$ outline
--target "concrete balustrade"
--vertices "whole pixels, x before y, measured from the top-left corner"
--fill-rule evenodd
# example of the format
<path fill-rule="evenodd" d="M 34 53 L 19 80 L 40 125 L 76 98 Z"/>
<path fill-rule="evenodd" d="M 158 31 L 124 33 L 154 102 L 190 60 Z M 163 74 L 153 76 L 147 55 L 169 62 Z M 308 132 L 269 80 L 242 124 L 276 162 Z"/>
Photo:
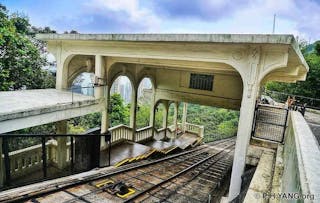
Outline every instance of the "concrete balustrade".
<path fill-rule="evenodd" d="M 286 137 L 282 157 L 283 155 L 283 175 L 280 179 L 281 191 L 284 192 L 295 192 L 299 194 L 308 195 L 314 195 L 314 200 L 312 196 L 311 198 L 304 199 L 304 202 L 319 202 L 320 198 L 320 172 L 317 167 L 320 166 L 320 150 L 316 139 L 307 123 L 303 117 L 299 112 L 292 111 L 290 115 Z"/>
<path fill-rule="evenodd" d="M 152 126 L 146 126 L 148 127 L 139 128 L 141 129 L 136 130 L 135 138 L 135 142 L 139 142 L 152 138 Z"/>
<path fill-rule="evenodd" d="M 288 121 L 288 126 L 285 137 L 284 144 L 278 144 L 275 160 L 273 157 L 275 153 L 264 151 L 260 158 L 257 169 L 252 180 L 244 202 L 268 202 L 272 203 L 287 202 L 319 202 L 320 198 L 320 172 L 317 166 L 320 166 L 320 151 L 318 143 L 309 126 L 300 112 L 291 111 Z"/>
<path fill-rule="evenodd" d="M 43 145 L 40 144 L 36 145 L 19 150 L 13 151 L 9 153 L 10 165 L 10 171 L 12 178 L 17 178 L 36 171 L 41 169 L 42 167 L 42 146 Z M 57 168 L 58 162 L 57 156 L 58 148 L 57 141 L 52 139 L 47 142 L 46 141 L 46 146 L 47 164 L 52 166 L 56 166 Z M 66 149 L 67 155 L 66 153 L 66 158 L 65 162 L 68 164 L 70 161 L 70 142 L 67 142 Z"/>
<path fill-rule="evenodd" d="M 118 141 L 125 140 L 133 140 L 133 132 L 132 128 L 129 127 L 125 125 L 121 124 L 120 125 L 109 128 L 109 130 L 111 133 L 112 134 L 111 139 L 111 143 L 120 142 Z"/>
<path fill-rule="evenodd" d="M 19 150 L 13 151 L 9 153 L 10 165 L 10 171 L 12 178 L 18 178 L 25 175 L 42 169 L 42 144 L 36 145 Z M 118 143 L 124 140 L 133 140 L 133 129 L 125 125 L 122 124 L 108 129 L 112 134 L 111 143 L 113 144 Z M 48 141 L 47 140 L 46 145 L 47 165 L 50 166 L 59 167 L 58 152 L 59 152 L 58 141 L 54 139 L 52 139 Z M 152 134 L 153 126 L 148 126 L 136 130 L 135 137 L 135 142 L 140 142 L 152 138 Z M 197 134 L 203 137 L 203 126 L 187 123 L 186 124 L 186 131 Z M 174 125 L 172 126 L 167 126 L 169 128 L 155 129 L 156 136 L 160 138 L 164 136 L 166 130 L 170 132 L 169 137 L 173 137 L 175 132 Z M 66 142 L 65 149 L 65 160 L 63 160 L 65 166 L 70 165 L 71 142 Z M 181 127 L 181 123 L 178 123 L 178 127 Z"/>

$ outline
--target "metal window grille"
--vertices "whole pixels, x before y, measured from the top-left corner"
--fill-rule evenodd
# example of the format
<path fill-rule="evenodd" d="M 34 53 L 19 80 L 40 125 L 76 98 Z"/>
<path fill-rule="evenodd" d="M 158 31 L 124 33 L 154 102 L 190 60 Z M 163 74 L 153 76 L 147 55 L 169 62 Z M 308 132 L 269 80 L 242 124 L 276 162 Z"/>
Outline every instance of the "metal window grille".
<path fill-rule="evenodd" d="M 213 89 L 213 83 L 214 77 L 213 75 L 199 74 L 191 73 L 190 77 L 189 88 L 203 90 L 212 91 Z"/>
<path fill-rule="evenodd" d="M 280 108 L 271 106 L 262 105 L 258 105 L 256 108 L 255 115 L 254 126 L 252 134 L 253 137 L 255 137 L 267 140 L 278 142 L 283 142 L 284 136 L 287 125 L 288 109 L 284 108 Z"/>

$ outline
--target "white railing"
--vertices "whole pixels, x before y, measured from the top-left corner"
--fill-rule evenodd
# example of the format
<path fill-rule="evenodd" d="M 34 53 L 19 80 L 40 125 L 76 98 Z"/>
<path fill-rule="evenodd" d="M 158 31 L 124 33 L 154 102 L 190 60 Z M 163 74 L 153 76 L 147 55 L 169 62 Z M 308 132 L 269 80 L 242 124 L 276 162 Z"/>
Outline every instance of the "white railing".
<path fill-rule="evenodd" d="M 120 125 L 109 128 L 109 132 L 110 131 L 112 136 L 111 137 L 111 143 L 113 143 L 117 142 L 121 140 L 133 140 L 133 133 L 132 128 L 129 127 L 125 125 L 121 124 Z"/>
<path fill-rule="evenodd" d="M 23 171 L 23 173 L 27 172 L 31 172 L 40 169 L 42 166 L 42 146 L 40 143 L 39 145 L 35 145 L 27 148 L 15 151 L 9 153 L 10 165 L 10 172 L 12 177 L 14 177 L 21 176 Z M 47 149 L 47 157 L 49 160 L 50 156 Z"/>
<path fill-rule="evenodd" d="M 43 160 L 42 159 L 42 146 L 43 145 L 40 144 L 36 145 L 19 150 L 9 152 L 10 168 L 10 172 L 12 177 L 15 178 L 41 169 L 42 167 Z M 56 165 L 57 163 L 57 141 L 53 139 L 52 139 L 46 142 L 46 153 L 47 165 Z M 70 142 L 68 142 L 67 145 L 67 158 L 66 162 L 70 162 Z"/>
<path fill-rule="evenodd" d="M 141 128 L 137 130 L 136 129 L 135 138 L 135 142 L 138 142 L 152 138 L 152 126 L 148 126 L 146 127 Z"/>
<path fill-rule="evenodd" d="M 186 123 L 186 129 L 184 129 L 188 132 L 194 133 L 200 136 L 201 137 L 205 136 L 204 135 L 204 126 L 196 125 L 197 124 Z"/>
<path fill-rule="evenodd" d="M 18 150 L 9 153 L 10 164 L 10 168 L 11 176 L 15 178 L 41 169 L 42 165 L 42 145 L 40 144 Z M 111 143 L 115 143 L 119 142 L 123 140 L 133 140 L 133 129 L 125 125 L 122 124 L 108 129 L 112 134 Z M 47 165 L 56 165 L 58 160 L 57 155 L 58 148 L 56 140 L 53 139 L 46 142 L 46 149 Z M 148 126 L 143 128 L 136 130 L 135 135 L 135 142 L 140 142 L 152 138 L 153 126 Z M 171 138 L 171 137 L 175 136 L 176 131 L 174 125 L 167 128 L 168 129 L 163 128 L 159 129 L 154 129 L 154 139 L 163 139 L 167 130 L 167 137 Z M 186 131 L 197 134 L 203 137 L 203 126 L 186 123 Z M 70 162 L 71 146 L 70 148 L 71 143 L 67 141 L 67 152 L 66 156 L 67 158 L 66 162 Z M 178 128 L 182 130 L 182 124 L 178 122 Z"/>

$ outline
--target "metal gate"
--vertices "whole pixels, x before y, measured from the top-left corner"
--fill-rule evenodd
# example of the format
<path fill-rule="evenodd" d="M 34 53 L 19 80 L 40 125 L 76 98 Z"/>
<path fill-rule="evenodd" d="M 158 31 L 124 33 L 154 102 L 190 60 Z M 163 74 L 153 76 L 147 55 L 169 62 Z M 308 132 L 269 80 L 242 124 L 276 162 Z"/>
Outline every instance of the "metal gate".
<path fill-rule="evenodd" d="M 258 138 L 277 142 L 282 143 L 284 138 L 285 132 L 287 125 L 288 111 L 290 111 L 286 108 L 276 107 L 274 106 L 258 104 L 256 107 L 253 127 L 252 136 Z"/>

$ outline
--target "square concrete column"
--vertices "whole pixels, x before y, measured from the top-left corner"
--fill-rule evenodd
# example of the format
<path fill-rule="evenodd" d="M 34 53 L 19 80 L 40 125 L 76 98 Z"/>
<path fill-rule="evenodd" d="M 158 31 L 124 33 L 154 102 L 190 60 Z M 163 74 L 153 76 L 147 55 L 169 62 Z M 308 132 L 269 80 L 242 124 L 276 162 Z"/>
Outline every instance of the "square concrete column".
<path fill-rule="evenodd" d="M 151 110 L 152 112 L 152 116 L 150 116 L 150 120 L 151 118 L 153 119 L 149 121 L 151 122 L 152 130 L 152 137 L 154 137 L 155 133 L 155 120 L 156 108 L 156 104 L 153 102 Z"/>
<path fill-rule="evenodd" d="M 94 94 L 96 98 L 102 98 L 106 96 L 105 93 L 106 78 L 105 75 L 105 64 L 104 57 L 100 55 L 96 55 L 95 58 L 95 83 Z"/>
<path fill-rule="evenodd" d="M 106 84 L 106 76 L 105 57 L 101 55 L 96 55 L 95 58 L 95 81 L 94 94 L 96 99 L 98 99 L 105 98 L 104 102 L 101 103 L 102 107 L 101 116 L 101 133 L 104 133 L 108 131 L 109 125 L 108 111 L 107 110 L 109 102 L 109 88 Z M 102 150 L 106 148 L 106 144 L 105 139 L 104 137 L 101 137 L 100 144 L 100 149 Z"/>
<path fill-rule="evenodd" d="M 178 121 L 178 116 L 179 102 L 175 102 L 174 105 L 174 120 L 173 122 L 175 131 L 174 129 L 175 136 L 174 134 L 174 139 L 176 139 L 177 135 Z"/>
<path fill-rule="evenodd" d="M 110 123 L 108 111 L 108 107 L 110 103 L 109 86 L 106 86 L 104 95 L 106 95 L 101 114 L 101 133 L 106 133 L 108 131 Z M 100 145 L 100 149 L 103 150 L 105 150 L 107 148 L 107 144 L 105 140 L 105 136 L 101 137 Z"/>
<path fill-rule="evenodd" d="M 57 165 L 59 169 L 62 169 L 66 167 L 67 165 L 67 137 L 57 137 Z M 63 120 L 63 121 L 56 122 L 56 133 L 59 134 L 67 134 L 67 120 Z"/>
<path fill-rule="evenodd" d="M 162 125 L 165 130 L 164 133 L 165 133 L 164 135 L 164 139 L 167 139 L 167 131 L 168 119 L 169 103 L 168 101 L 165 101 L 163 102 L 165 109 L 163 113 L 163 123 Z"/>
<path fill-rule="evenodd" d="M 184 102 L 183 105 L 183 109 L 182 124 L 182 131 L 185 132 L 186 130 L 187 116 L 187 111 L 188 103 Z"/>
<path fill-rule="evenodd" d="M 131 99 L 132 103 L 131 101 L 130 114 L 130 126 L 132 129 L 132 141 L 135 141 L 136 124 L 137 105 L 137 95 L 138 97 L 137 89 L 134 87 L 133 86 L 134 91 L 132 92 Z"/>
<path fill-rule="evenodd" d="M 5 178 L 4 162 L 3 157 L 2 158 L 3 154 L 2 143 L 2 138 L 0 138 L 0 188 L 3 187 Z"/>
<path fill-rule="evenodd" d="M 57 48 L 56 51 L 55 58 L 56 56 L 56 89 L 61 90 L 66 90 L 68 87 L 68 65 L 64 65 L 67 64 L 70 62 L 66 57 L 66 53 L 64 52 L 62 48 L 62 44 L 60 43 Z"/>
<path fill-rule="evenodd" d="M 244 171 L 245 166 L 245 162 L 247 150 L 251 136 L 252 127 L 255 108 L 256 102 L 256 88 L 250 90 L 250 94 L 245 86 L 244 89 L 243 96 L 241 104 L 239 121 L 238 125 L 238 129 L 236 141 L 232 171 L 230 186 L 229 191 L 229 202 L 235 198 L 239 195 L 241 187 L 241 183 L 242 181 L 241 177 Z"/>

